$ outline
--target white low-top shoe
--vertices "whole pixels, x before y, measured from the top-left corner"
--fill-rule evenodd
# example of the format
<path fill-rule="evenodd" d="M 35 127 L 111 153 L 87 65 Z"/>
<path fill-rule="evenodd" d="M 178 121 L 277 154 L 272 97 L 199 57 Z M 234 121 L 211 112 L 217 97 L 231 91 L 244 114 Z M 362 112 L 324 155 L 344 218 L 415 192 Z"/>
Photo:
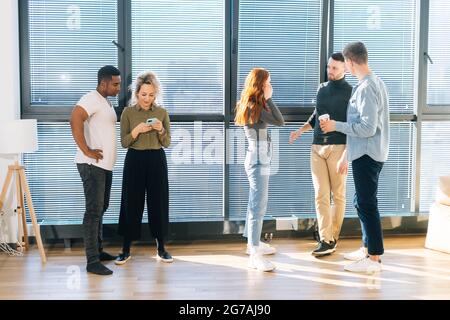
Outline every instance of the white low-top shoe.
<path fill-rule="evenodd" d="M 263 257 L 261 253 L 260 252 L 256 253 L 250 254 L 249 263 L 249 267 L 260 271 L 267 272 L 273 271 L 275 269 L 275 265 L 271 262 Z"/>
<path fill-rule="evenodd" d="M 265 255 L 271 255 L 276 253 L 276 248 L 264 242 L 260 241 L 259 248 L 262 254 Z M 247 245 L 246 254 L 248 254 L 249 255 L 251 250 L 249 245 Z"/>
<path fill-rule="evenodd" d="M 357 250 L 344 254 L 344 259 L 350 260 L 353 261 L 358 261 L 367 257 L 368 253 L 367 248 L 363 247 L 362 247 Z"/>
<path fill-rule="evenodd" d="M 382 266 L 381 261 L 374 261 L 367 257 L 355 262 L 349 264 L 344 267 L 344 270 L 352 272 L 367 273 L 372 273 L 379 272 L 382 270 Z"/>

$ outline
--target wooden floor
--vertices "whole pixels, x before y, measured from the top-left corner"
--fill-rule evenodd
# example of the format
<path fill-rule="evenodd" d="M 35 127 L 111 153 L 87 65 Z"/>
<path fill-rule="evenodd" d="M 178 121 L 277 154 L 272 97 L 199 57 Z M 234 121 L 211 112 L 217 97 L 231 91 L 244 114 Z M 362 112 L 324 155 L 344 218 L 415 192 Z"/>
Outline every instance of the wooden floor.
<path fill-rule="evenodd" d="M 48 263 L 42 266 L 36 247 L 21 257 L 10 257 L 0 252 L 0 299 L 200 299 L 204 300 L 215 299 L 267 299 L 271 300 L 282 299 L 450 299 L 450 255 L 424 249 L 424 237 L 408 237 L 385 238 L 386 253 L 383 257 L 384 269 L 379 275 L 364 275 L 345 272 L 343 268 L 348 262 L 343 259 L 343 253 L 358 247 L 359 241 L 355 239 L 341 240 L 336 254 L 319 259 L 309 255 L 315 245 L 314 241 L 302 239 L 274 239 L 273 244 L 279 252 L 271 258 L 278 268 L 273 273 L 262 273 L 248 268 L 243 242 L 224 243 L 198 242 L 167 247 L 176 260 L 171 264 L 159 263 L 154 257 L 155 247 L 137 246 L 132 248 L 132 259 L 126 265 L 117 266 L 112 262 L 106 263 L 114 271 L 114 275 L 105 277 L 87 274 L 85 270 L 85 260 L 83 247 L 65 249 L 61 246 L 47 247 Z M 119 247 L 109 247 L 109 253 L 119 253 Z"/>

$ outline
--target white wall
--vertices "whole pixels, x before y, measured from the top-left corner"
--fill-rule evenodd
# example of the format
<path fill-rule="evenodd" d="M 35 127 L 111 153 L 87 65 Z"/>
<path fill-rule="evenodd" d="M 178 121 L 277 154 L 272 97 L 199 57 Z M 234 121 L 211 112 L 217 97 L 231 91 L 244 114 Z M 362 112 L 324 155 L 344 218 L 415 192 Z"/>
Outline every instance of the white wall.
<path fill-rule="evenodd" d="M 0 122 L 8 121 L 20 118 L 20 79 L 19 46 L 19 33 L 18 2 L 21 0 L 0 0 L 0 28 L 1 32 L 0 69 Z M 15 237 L 17 225 L 17 218 L 13 216 L 13 211 L 12 209 L 15 205 L 10 194 L 5 205 L 6 216 L 3 220 L 1 233 L 6 234 L 6 240 L 9 242 L 15 242 Z M 2 187 L 6 174 L 8 165 L 12 163 L 12 158 L 5 155 L 0 155 L 0 188 Z"/>
<path fill-rule="evenodd" d="M 2 104 L 0 115 L 0 121 L 5 120 L 18 119 L 20 115 L 20 75 L 19 52 L 19 30 L 18 7 L 18 0 L 2 0 L 0 3 L 0 23 L 2 49 L 0 52 L 1 78 L 0 95 Z"/>

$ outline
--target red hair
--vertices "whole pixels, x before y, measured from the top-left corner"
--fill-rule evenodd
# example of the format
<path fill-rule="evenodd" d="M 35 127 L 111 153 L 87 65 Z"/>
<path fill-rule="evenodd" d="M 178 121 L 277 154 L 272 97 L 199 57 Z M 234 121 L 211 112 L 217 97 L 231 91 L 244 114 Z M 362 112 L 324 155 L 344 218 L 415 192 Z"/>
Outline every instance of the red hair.
<path fill-rule="evenodd" d="M 268 71 L 262 68 L 253 68 L 246 78 L 245 86 L 241 94 L 241 98 L 236 107 L 235 124 L 241 126 L 249 124 L 256 124 L 260 119 L 262 108 L 266 108 L 266 101 L 264 95 L 264 87 L 270 75 Z"/>

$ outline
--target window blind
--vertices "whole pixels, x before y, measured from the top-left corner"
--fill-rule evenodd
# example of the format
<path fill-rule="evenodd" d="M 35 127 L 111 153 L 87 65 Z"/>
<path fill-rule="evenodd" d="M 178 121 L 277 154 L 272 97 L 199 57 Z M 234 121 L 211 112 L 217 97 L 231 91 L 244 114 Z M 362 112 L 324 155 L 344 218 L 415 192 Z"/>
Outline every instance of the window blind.
<path fill-rule="evenodd" d="M 219 150 L 223 150 L 223 123 L 204 123 L 200 126 L 193 123 L 172 123 L 172 142 L 171 147 L 165 150 L 168 162 L 169 178 L 170 221 L 206 221 L 222 219 L 223 213 L 223 163 L 217 159 L 224 160 Z M 45 224 L 81 224 L 84 212 L 84 194 L 81 180 L 74 161 L 76 146 L 71 134 L 70 124 L 66 123 L 38 123 L 38 130 L 39 150 L 34 153 L 25 154 L 23 159 L 37 216 Z M 118 158 L 114 169 L 110 205 L 104 219 L 104 223 L 117 223 L 120 209 L 123 168 L 126 149 L 121 148 L 118 140 Z M 147 221 L 147 211 L 144 210 L 144 220 Z M 117 130 L 118 135 L 120 130 L 118 123 Z"/>
<path fill-rule="evenodd" d="M 450 32 L 450 22 L 447 15 L 450 11 L 450 1 L 429 0 L 429 23 L 428 46 L 428 52 L 433 62 L 428 64 L 427 104 L 431 106 L 436 105 L 450 105 L 450 85 L 448 80 L 448 76 L 450 72 L 450 42 L 448 39 Z"/>
<path fill-rule="evenodd" d="M 292 146 L 288 142 L 290 132 L 299 128 L 303 123 L 291 123 L 282 128 L 271 128 L 272 138 L 275 146 L 274 150 L 275 162 L 271 166 L 278 172 L 270 177 L 268 210 L 266 215 L 274 217 L 296 215 L 305 217 L 315 215 L 314 192 L 311 175 L 310 162 L 310 150 L 313 136 L 311 131 L 302 135 Z M 413 157 L 412 142 L 414 129 L 412 123 L 392 123 L 390 128 L 391 138 L 388 160 L 383 167 L 380 177 L 378 194 L 380 213 L 386 215 L 404 214 L 410 211 L 411 194 L 412 162 Z M 248 182 L 243 163 L 244 157 L 237 157 L 234 164 L 230 166 L 230 218 L 235 219 L 245 219 L 248 197 Z M 355 216 L 356 212 L 353 206 L 354 184 L 350 165 L 348 174 L 346 195 L 347 199 L 346 208 L 346 216 Z M 243 128 L 233 127 L 239 131 Z"/>
<path fill-rule="evenodd" d="M 28 0 L 29 50 L 31 107 L 38 109 L 39 106 L 62 107 L 73 107 L 80 97 L 97 86 L 97 71 L 104 65 L 113 65 L 117 67 L 118 60 L 117 49 L 111 42 L 117 39 L 117 0 L 109 0 L 89 1 L 83 0 Z"/>
<path fill-rule="evenodd" d="M 347 43 L 355 41 L 363 41 L 368 49 L 369 59 L 369 64 L 374 72 L 385 82 L 389 93 L 390 101 L 390 113 L 409 114 L 413 113 L 414 99 L 414 66 L 416 19 L 416 0 L 401 0 L 397 1 L 381 0 L 377 1 L 363 0 L 334 0 L 334 7 L 333 51 L 342 51 Z M 353 85 L 358 81 L 350 75 L 347 80 Z"/>
<path fill-rule="evenodd" d="M 264 67 L 271 73 L 271 80 L 274 90 L 273 97 L 280 106 L 313 106 L 315 102 L 315 96 L 319 82 L 319 57 L 321 13 L 321 1 L 303 0 L 286 0 L 282 1 L 272 0 L 259 1 L 255 0 L 240 0 L 239 5 L 239 30 L 238 53 L 238 86 L 237 90 L 239 99 L 247 75 L 253 67 Z"/>
<path fill-rule="evenodd" d="M 164 92 L 163 101 L 165 106 L 171 114 L 175 113 L 182 114 L 198 113 L 223 114 L 224 102 L 224 0 L 188 0 L 178 1 L 156 0 L 150 1 L 132 0 L 132 59 L 133 81 L 139 73 L 149 70 L 154 72 L 159 76 Z"/>
<path fill-rule="evenodd" d="M 450 174 L 450 144 L 448 139 L 442 138 L 450 136 L 450 121 L 435 121 L 431 122 L 423 122 L 422 127 L 421 158 L 420 185 L 420 212 L 428 212 L 431 205 L 435 200 L 439 184 L 439 176 L 448 175 Z"/>

